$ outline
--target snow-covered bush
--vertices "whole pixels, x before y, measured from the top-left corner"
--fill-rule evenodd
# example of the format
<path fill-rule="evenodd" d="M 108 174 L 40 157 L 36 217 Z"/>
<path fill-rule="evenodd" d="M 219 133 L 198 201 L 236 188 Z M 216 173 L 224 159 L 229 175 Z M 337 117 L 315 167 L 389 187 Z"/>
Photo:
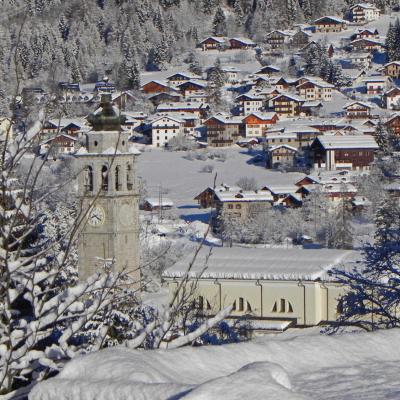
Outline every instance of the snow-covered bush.
<path fill-rule="evenodd" d="M 214 169 L 214 166 L 211 164 L 207 164 L 205 165 L 201 168 L 200 172 L 208 173 L 212 173 Z"/>

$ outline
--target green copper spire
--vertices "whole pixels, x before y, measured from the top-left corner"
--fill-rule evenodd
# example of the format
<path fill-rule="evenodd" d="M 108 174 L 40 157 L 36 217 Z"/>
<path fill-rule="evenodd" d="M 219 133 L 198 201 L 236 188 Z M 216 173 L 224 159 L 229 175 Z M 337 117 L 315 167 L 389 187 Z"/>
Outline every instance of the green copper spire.
<path fill-rule="evenodd" d="M 121 124 L 125 123 L 126 117 L 119 114 L 115 107 L 113 107 L 112 102 L 112 98 L 110 93 L 103 93 L 101 96 L 101 104 L 100 102 L 101 111 L 97 113 L 90 114 L 88 118 L 88 122 L 92 127 L 94 131 L 121 131 Z"/>

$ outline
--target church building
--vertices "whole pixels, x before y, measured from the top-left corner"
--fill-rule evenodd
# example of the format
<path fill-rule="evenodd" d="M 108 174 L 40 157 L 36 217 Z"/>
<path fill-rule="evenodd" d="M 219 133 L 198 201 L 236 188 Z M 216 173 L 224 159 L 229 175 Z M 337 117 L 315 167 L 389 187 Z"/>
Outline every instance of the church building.
<path fill-rule="evenodd" d="M 191 298 L 201 314 L 212 316 L 232 303 L 233 309 L 229 318 L 248 317 L 255 329 L 276 329 L 283 330 L 291 326 L 304 327 L 318 325 L 336 320 L 341 310 L 340 298 L 345 289 L 328 272 L 335 267 L 348 267 L 354 265 L 359 256 L 358 252 L 352 251 L 325 249 L 300 249 L 219 247 L 209 248 L 203 247 L 191 267 L 193 255 L 187 257 L 165 271 L 163 277 L 168 285 L 171 299 L 187 273 L 188 279 L 186 287 L 194 287 Z"/>
<path fill-rule="evenodd" d="M 121 116 L 117 107 L 113 106 L 110 94 L 101 94 L 101 108 L 87 118 L 93 129 L 86 134 L 86 146 L 80 149 L 77 155 L 82 171 L 79 177 L 79 193 L 81 200 L 81 213 L 83 219 L 78 239 L 79 273 L 80 279 L 84 280 L 108 264 L 116 271 L 127 271 L 134 282 L 134 286 L 139 287 L 140 281 L 139 258 L 139 218 L 138 195 L 135 168 L 136 156 L 140 153 L 135 150 L 131 151 L 129 147 L 129 133 L 120 129 L 125 117 Z"/>

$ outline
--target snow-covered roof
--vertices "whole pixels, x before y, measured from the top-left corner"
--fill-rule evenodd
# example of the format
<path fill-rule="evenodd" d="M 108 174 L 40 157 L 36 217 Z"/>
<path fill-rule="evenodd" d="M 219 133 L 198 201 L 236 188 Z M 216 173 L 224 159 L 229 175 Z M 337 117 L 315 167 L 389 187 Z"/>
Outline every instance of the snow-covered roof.
<path fill-rule="evenodd" d="M 328 150 L 335 149 L 378 149 L 379 147 L 376 142 L 373 136 L 369 135 L 351 135 L 347 136 L 320 136 L 315 139 L 320 142 L 324 149 Z"/>
<path fill-rule="evenodd" d="M 259 119 L 262 120 L 270 120 L 276 116 L 277 115 L 276 112 L 267 112 L 263 113 L 257 112 L 252 112 L 242 119 L 245 119 L 250 116 L 254 116 Z"/>
<path fill-rule="evenodd" d="M 267 141 L 275 139 L 292 139 L 296 140 L 297 138 L 297 134 L 293 132 L 286 132 L 286 131 L 282 133 L 283 132 L 272 133 L 269 131 L 268 130 L 266 137 L 266 139 Z"/>
<path fill-rule="evenodd" d="M 348 103 L 342 108 L 345 109 L 352 107 L 350 106 L 358 105 L 371 109 L 372 107 L 372 105 L 365 102 L 359 101 L 355 101 Z"/>
<path fill-rule="evenodd" d="M 182 86 L 186 85 L 191 84 L 204 88 L 208 85 L 207 84 L 206 82 L 202 82 L 196 79 L 193 79 L 186 81 L 176 86 L 179 88 Z"/>
<path fill-rule="evenodd" d="M 189 264 L 193 257 L 193 254 L 178 262 L 163 273 L 164 278 L 181 278 L 187 273 L 191 278 L 210 279 L 245 279 L 257 280 L 261 279 L 270 280 L 304 280 L 311 281 L 319 279 L 329 279 L 327 272 L 334 267 L 350 261 L 354 261 L 359 257 L 359 253 L 352 251 L 320 249 L 286 249 L 266 248 L 214 247 L 209 257 L 209 249 L 205 248 L 201 249 L 190 271 L 188 272 Z"/>
<path fill-rule="evenodd" d="M 152 207 L 160 207 L 160 203 L 162 207 L 173 207 L 174 203 L 170 199 L 162 197 L 161 201 L 161 203 L 159 198 L 146 198 L 145 201 L 147 203 Z"/>
<path fill-rule="evenodd" d="M 215 194 L 218 200 L 222 202 L 273 202 L 273 197 L 269 192 L 263 191 L 243 191 L 245 190 L 235 191 L 230 190 L 228 191 L 216 191 Z"/>
<path fill-rule="evenodd" d="M 230 40 L 235 40 L 244 44 L 249 45 L 255 45 L 256 43 L 251 40 L 252 39 L 241 37 L 234 37 Z"/>
<path fill-rule="evenodd" d="M 286 97 L 297 102 L 299 102 L 304 103 L 305 101 L 306 100 L 298 96 L 284 92 L 285 93 L 281 93 L 271 99 L 271 101 L 273 101 L 281 97 Z"/>
<path fill-rule="evenodd" d="M 324 16 L 319 18 L 315 20 L 314 19 L 314 24 L 318 23 L 326 19 L 330 20 L 337 23 L 345 24 L 348 22 L 338 17 L 334 16 Z"/>
<path fill-rule="evenodd" d="M 260 101 L 264 100 L 262 99 L 264 98 L 257 95 L 249 93 L 244 93 L 246 94 L 242 94 L 236 97 L 235 100 L 247 99 L 249 100 Z"/>
<path fill-rule="evenodd" d="M 297 152 L 298 150 L 296 148 L 286 144 L 281 144 L 283 145 L 277 145 L 269 148 L 268 150 L 271 152 L 281 148 L 285 148 L 294 152 Z"/>
<path fill-rule="evenodd" d="M 358 7 L 359 8 L 368 9 L 379 10 L 376 6 L 370 3 L 358 3 L 349 8 L 351 9 L 349 10 L 353 10 L 353 9 Z"/>
<path fill-rule="evenodd" d="M 276 195 L 285 194 L 295 193 L 298 189 L 298 186 L 295 185 L 291 183 L 284 184 L 282 183 L 275 183 L 271 184 L 268 184 L 263 186 L 262 190 L 267 190 Z"/>
<path fill-rule="evenodd" d="M 152 125 L 159 121 L 164 119 L 168 119 L 174 121 L 178 123 L 182 123 L 183 121 L 175 116 L 169 115 L 167 114 L 163 114 L 165 115 L 157 115 L 155 119 L 151 121 L 151 123 Z"/>
<path fill-rule="evenodd" d="M 367 42 L 373 44 L 383 46 L 383 43 L 381 41 L 369 38 L 359 38 L 359 39 L 352 40 L 350 44 L 352 45 L 363 42 Z"/>
<path fill-rule="evenodd" d="M 208 37 L 201 41 L 200 44 L 201 44 L 211 39 L 212 40 L 222 44 L 223 42 L 224 44 L 227 40 L 227 38 L 225 37 L 221 37 L 212 36 Z"/>
<path fill-rule="evenodd" d="M 212 119 L 215 119 L 224 124 L 242 124 L 242 118 L 240 117 L 234 117 L 223 115 L 216 115 L 212 116 L 205 121 L 206 122 Z"/>
<path fill-rule="evenodd" d="M 390 62 L 385 64 L 384 67 L 390 66 L 391 65 L 395 65 L 400 66 L 400 61 L 392 61 Z"/>
<path fill-rule="evenodd" d="M 318 87 L 325 88 L 334 88 L 334 85 L 331 84 L 321 79 L 311 79 L 307 78 L 307 81 L 300 84 L 296 87 L 298 88 L 309 83 L 310 83 Z"/>
<path fill-rule="evenodd" d="M 173 102 L 171 103 L 162 103 L 158 105 L 156 110 L 159 111 L 180 110 L 197 110 L 207 108 L 209 105 L 205 103 L 199 102 Z"/>

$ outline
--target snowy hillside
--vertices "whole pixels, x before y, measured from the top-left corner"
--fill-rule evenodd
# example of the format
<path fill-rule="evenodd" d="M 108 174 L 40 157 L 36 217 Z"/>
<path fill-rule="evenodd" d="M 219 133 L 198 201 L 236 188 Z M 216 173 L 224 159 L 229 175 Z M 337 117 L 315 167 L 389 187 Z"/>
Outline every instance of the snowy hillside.
<path fill-rule="evenodd" d="M 320 335 L 318 330 L 299 331 L 276 336 L 269 335 L 249 343 L 215 347 L 187 348 L 168 351 L 132 351 L 122 348 L 105 350 L 70 362 L 58 376 L 36 386 L 30 396 L 29 400 L 72 399 L 90 400 L 183 399 L 228 399 L 235 400 L 262 398 L 291 400 L 308 399 L 354 400 L 359 399 L 396 399 L 400 390 L 399 374 L 400 344 L 400 332 L 395 329 L 385 332 L 350 334 L 335 337 Z"/>

